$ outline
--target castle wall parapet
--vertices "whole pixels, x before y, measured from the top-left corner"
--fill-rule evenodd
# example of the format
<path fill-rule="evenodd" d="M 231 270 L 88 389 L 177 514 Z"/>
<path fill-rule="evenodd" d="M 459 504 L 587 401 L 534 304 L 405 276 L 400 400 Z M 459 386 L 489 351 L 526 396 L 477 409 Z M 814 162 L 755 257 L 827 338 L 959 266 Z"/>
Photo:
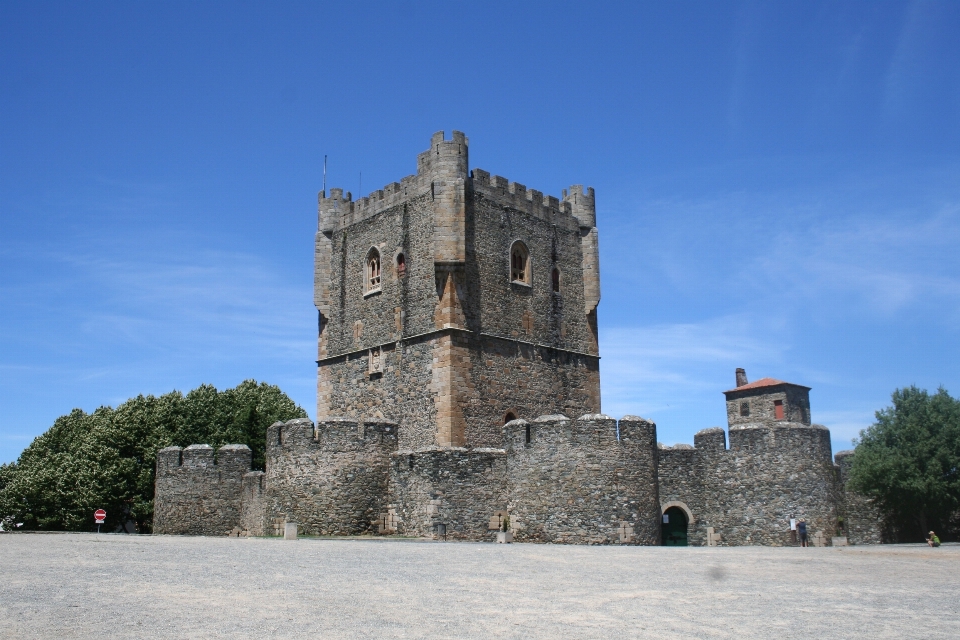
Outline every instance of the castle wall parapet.
<path fill-rule="evenodd" d="M 508 423 L 504 428 L 508 454 L 508 488 L 510 500 L 508 509 L 516 541 L 603 544 L 656 544 L 659 539 L 658 498 L 656 486 L 656 432 L 653 423 L 638 418 L 622 419 L 619 438 L 617 420 L 602 414 L 587 414 L 575 420 L 559 415 L 542 416 L 530 422 L 519 420 Z"/>
<path fill-rule="evenodd" d="M 799 458 L 809 458 L 822 462 L 831 463 L 831 445 L 829 429 L 821 425 L 768 420 L 748 423 L 734 424 L 729 427 L 730 451 L 753 451 L 758 453 L 767 451 L 783 453 L 789 451 Z"/>
<path fill-rule="evenodd" d="M 154 510 L 154 532 L 160 534 L 223 535 L 241 523 L 243 476 L 251 470 L 252 451 L 245 445 L 225 445 L 215 452 L 211 445 L 201 444 L 184 448 L 168 447 L 158 452 Z"/>
<path fill-rule="evenodd" d="M 594 188 L 584 189 L 582 185 L 574 185 L 563 191 L 563 197 L 548 195 L 482 169 L 469 169 L 468 154 L 469 140 L 462 132 L 454 131 L 450 140 L 444 140 L 444 132 L 434 133 L 430 149 L 418 155 L 417 173 L 406 176 L 355 200 L 350 192 L 346 192 L 341 188 L 331 188 L 329 193 L 321 190 L 318 195 L 318 231 L 329 235 L 336 229 L 352 225 L 398 206 L 411 198 L 429 193 L 432 199 L 437 199 L 444 190 L 460 185 L 461 189 L 470 189 L 501 204 L 567 229 L 595 226 Z"/>
<path fill-rule="evenodd" d="M 297 522 L 306 535 L 357 535 L 376 532 L 376 523 L 387 501 L 390 455 L 397 449 L 397 424 L 386 420 L 328 417 L 313 424 L 309 419 L 298 419 L 272 425 L 267 429 L 266 472 L 264 498 L 264 516 L 269 535 L 271 523 L 286 521 Z"/>
<path fill-rule="evenodd" d="M 873 500 L 853 490 L 849 485 L 850 474 L 853 464 L 855 451 L 850 450 L 836 452 L 834 457 L 838 478 L 838 488 L 839 514 L 842 519 L 842 532 L 847 536 L 849 544 L 878 544 L 882 542 L 883 532 L 883 523 L 880 511 Z"/>
<path fill-rule="evenodd" d="M 704 451 L 710 450 L 713 451 L 726 451 L 726 434 L 723 428 L 715 427 L 701 430 L 696 433 L 694 437 L 694 447 L 699 450 Z"/>
<path fill-rule="evenodd" d="M 789 525 L 791 519 L 805 518 L 811 535 L 819 532 L 826 539 L 835 534 L 838 519 L 836 475 L 832 462 L 829 430 L 822 426 L 775 420 L 757 419 L 752 422 L 731 424 L 729 428 L 730 449 L 726 449 L 723 428 L 713 428 L 700 431 L 695 435 L 695 447 L 678 445 L 660 450 L 659 476 L 661 501 L 683 501 L 697 517 L 697 524 L 689 527 L 688 538 L 691 544 L 705 544 L 707 528 L 721 534 L 721 545 L 760 544 L 778 546 L 796 544 Z"/>
<path fill-rule="evenodd" d="M 407 536 L 432 537 L 444 536 L 448 539 L 461 540 L 482 540 L 490 538 L 489 523 L 497 511 L 507 508 L 507 452 L 502 449 L 490 448 L 467 449 L 459 447 L 399 451 L 392 456 L 390 503 L 384 511 L 386 522 L 392 510 L 395 530 Z"/>

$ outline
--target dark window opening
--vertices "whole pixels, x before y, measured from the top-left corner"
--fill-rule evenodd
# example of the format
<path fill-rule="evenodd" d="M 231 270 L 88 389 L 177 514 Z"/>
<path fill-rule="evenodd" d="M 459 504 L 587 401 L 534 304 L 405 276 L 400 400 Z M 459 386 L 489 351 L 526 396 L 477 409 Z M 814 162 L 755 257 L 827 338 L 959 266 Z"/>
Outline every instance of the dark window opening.
<path fill-rule="evenodd" d="M 375 249 L 371 249 L 368 255 L 366 269 L 366 275 L 365 292 L 369 292 L 379 290 L 381 285 L 381 272 L 380 253 Z"/>
<path fill-rule="evenodd" d="M 560 293 L 560 273 L 558 269 L 554 268 L 552 272 L 552 288 L 553 292 Z"/>
<path fill-rule="evenodd" d="M 743 401 L 740 405 L 740 415 L 745 417 L 750 415 L 749 403 Z"/>
<path fill-rule="evenodd" d="M 531 429 L 529 424 L 525 426 L 525 443 L 530 445 L 531 441 Z"/>
<path fill-rule="evenodd" d="M 504 418 L 504 424 L 505 424 L 513 420 L 517 419 L 516 415 L 511 411 L 512 412 L 507 412 Z"/>
<path fill-rule="evenodd" d="M 404 277 L 406 272 L 406 266 L 405 257 L 403 253 L 399 253 L 396 259 L 397 269 L 397 273 L 398 277 Z"/>
<path fill-rule="evenodd" d="M 779 420 L 783 420 L 785 416 L 784 411 L 783 400 L 775 400 L 774 403 L 775 415 L 775 419 Z"/>
<path fill-rule="evenodd" d="M 516 242 L 511 251 L 511 281 L 527 284 L 530 284 L 529 269 L 529 254 L 525 246 L 520 242 Z"/>

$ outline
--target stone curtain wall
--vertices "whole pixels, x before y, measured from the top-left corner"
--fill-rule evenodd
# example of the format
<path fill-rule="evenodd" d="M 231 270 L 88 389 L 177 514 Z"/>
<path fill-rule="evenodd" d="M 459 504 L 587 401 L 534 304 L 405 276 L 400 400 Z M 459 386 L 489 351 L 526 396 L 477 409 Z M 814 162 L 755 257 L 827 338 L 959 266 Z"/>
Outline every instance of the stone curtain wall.
<path fill-rule="evenodd" d="M 267 468 L 263 501 L 266 533 L 270 534 L 273 523 L 287 521 L 299 523 L 302 533 L 309 535 L 357 535 L 377 532 L 376 521 L 385 508 L 388 491 L 390 456 L 397 448 L 397 424 L 387 421 L 360 421 L 344 418 L 329 418 L 318 423 L 316 430 L 309 419 L 298 419 L 272 425 L 267 432 Z"/>
<path fill-rule="evenodd" d="M 518 539 L 544 542 L 654 544 L 660 539 L 656 488 L 655 425 L 638 418 L 623 419 L 618 440 L 616 421 L 603 415 L 589 415 L 575 421 L 548 415 L 533 421 L 530 446 L 526 442 L 525 420 L 513 421 L 505 430 L 510 449 L 458 448 L 397 451 L 397 425 L 386 421 L 370 422 L 334 418 L 320 422 L 315 430 L 310 420 L 298 419 L 272 425 L 267 432 L 267 472 L 250 472 L 250 451 L 244 445 L 227 445 L 218 452 L 219 464 L 213 464 L 213 450 L 205 445 L 163 449 L 158 456 L 157 532 L 224 535 L 236 527 L 253 535 L 277 535 L 284 521 L 297 522 L 306 535 L 350 535 L 397 532 L 418 536 L 436 536 L 438 523 L 445 525 L 448 538 L 487 541 L 494 535 L 489 523 L 501 512 L 509 510 Z"/>
<path fill-rule="evenodd" d="M 265 490 L 265 473 L 261 471 L 254 471 L 244 475 L 242 479 L 242 493 L 240 529 L 248 535 L 262 536 L 267 534 L 264 494 Z"/>
<path fill-rule="evenodd" d="M 627 417 L 620 421 L 620 439 L 617 433 L 617 422 L 608 416 L 593 414 L 572 420 L 560 415 L 543 416 L 531 422 L 516 419 L 504 427 L 507 450 L 509 497 L 509 512 L 516 539 L 520 541 L 585 544 L 659 544 L 660 529 L 656 471 L 656 426 L 640 418 Z"/>
<path fill-rule="evenodd" d="M 250 472 L 250 452 L 245 446 L 229 445 L 218 452 L 218 464 L 213 464 L 213 450 L 207 445 L 163 449 L 158 455 L 156 532 L 223 535 L 237 526 L 253 535 L 280 535 L 283 521 L 297 522 L 307 535 L 348 535 L 390 533 L 430 537 L 444 524 L 449 539 L 490 540 L 498 513 L 508 512 L 517 541 L 589 544 L 659 544 L 661 505 L 681 501 L 693 514 L 688 536 L 691 545 L 706 545 L 706 527 L 714 527 L 722 545 L 760 544 L 777 546 L 791 544 L 789 517 L 806 518 L 811 533 L 835 534 L 838 514 L 844 517 L 851 544 L 879 543 L 880 521 L 871 504 L 856 494 L 838 491 L 837 470 L 829 460 L 829 433 L 824 427 L 776 424 L 733 429 L 729 451 L 721 428 L 699 431 L 692 446 L 656 449 L 656 425 L 627 415 L 618 423 L 604 415 L 586 415 L 576 420 L 551 414 L 532 420 L 515 419 L 502 428 L 504 448 L 437 448 L 397 450 L 399 427 L 392 422 L 329 418 L 316 426 L 304 418 L 270 426 L 267 436 L 267 472 Z M 850 455 L 837 456 L 842 483 L 849 471 Z"/>
<path fill-rule="evenodd" d="M 659 474 L 661 505 L 673 501 L 683 502 L 690 508 L 696 521 L 688 533 L 691 544 L 706 544 L 706 527 L 713 527 L 720 536 L 719 545 L 758 544 L 776 546 L 793 544 L 788 521 L 791 517 L 806 519 L 810 536 L 821 531 L 827 538 L 836 534 L 837 516 L 836 472 L 830 458 L 829 431 L 822 426 L 780 422 L 730 428 L 730 450 L 722 449 L 722 430 L 717 428 L 698 432 L 695 449 L 685 445 L 660 450 Z"/>
<path fill-rule="evenodd" d="M 404 535 L 429 537 L 438 535 L 438 525 L 444 524 L 447 538 L 461 540 L 491 540 L 493 535 L 489 529 L 490 519 L 507 505 L 507 473 L 506 454 L 503 449 L 480 449 L 447 448 L 416 451 L 400 451 L 392 457 L 390 507 L 400 518 L 396 529 Z"/>
<path fill-rule="evenodd" d="M 840 451 L 835 456 L 839 480 L 839 511 L 844 520 L 844 528 L 850 544 L 880 544 L 882 540 L 883 523 L 881 514 L 872 500 L 847 488 L 848 480 L 854 457 L 854 451 Z"/>
<path fill-rule="evenodd" d="M 678 502 L 684 503 L 693 515 L 693 520 L 688 523 L 688 544 L 692 546 L 703 546 L 707 545 L 706 528 L 703 524 L 708 508 L 717 509 L 711 500 L 711 492 L 704 484 L 703 467 L 700 452 L 687 445 L 678 445 L 674 447 L 663 447 L 658 452 L 659 461 L 658 470 L 660 505 Z"/>
<path fill-rule="evenodd" d="M 192 445 L 186 448 L 168 447 L 158 452 L 154 510 L 154 534 L 224 535 L 241 523 L 242 477 L 251 470 L 252 453 L 246 445 L 226 445 L 217 450 L 215 462 L 213 448 L 208 445 Z"/>
<path fill-rule="evenodd" d="M 391 493 L 389 509 L 399 516 L 398 530 L 405 535 L 435 536 L 442 524 L 449 539 L 492 540 L 497 513 L 508 512 L 517 541 L 589 544 L 659 544 L 660 529 L 656 476 L 655 424 L 632 416 L 620 421 L 620 440 L 615 419 L 600 415 L 588 415 L 574 421 L 561 416 L 543 416 L 531 422 L 518 419 L 502 428 L 507 448 L 454 448 L 396 452 L 391 468 Z M 530 444 L 525 440 L 530 426 Z"/>

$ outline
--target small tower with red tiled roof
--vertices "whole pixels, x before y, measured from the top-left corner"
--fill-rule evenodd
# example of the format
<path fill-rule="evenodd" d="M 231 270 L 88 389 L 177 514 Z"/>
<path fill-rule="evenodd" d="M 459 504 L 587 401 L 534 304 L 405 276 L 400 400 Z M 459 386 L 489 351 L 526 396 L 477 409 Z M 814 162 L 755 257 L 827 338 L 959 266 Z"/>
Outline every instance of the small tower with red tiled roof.
<path fill-rule="evenodd" d="M 744 369 L 738 368 L 736 372 L 736 388 L 724 392 L 727 405 L 728 426 L 733 427 L 738 425 L 757 424 L 797 423 L 807 426 L 811 425 L 809 394 L 811 388 L 771 378 L 764 378 L 749 384 Z"/>

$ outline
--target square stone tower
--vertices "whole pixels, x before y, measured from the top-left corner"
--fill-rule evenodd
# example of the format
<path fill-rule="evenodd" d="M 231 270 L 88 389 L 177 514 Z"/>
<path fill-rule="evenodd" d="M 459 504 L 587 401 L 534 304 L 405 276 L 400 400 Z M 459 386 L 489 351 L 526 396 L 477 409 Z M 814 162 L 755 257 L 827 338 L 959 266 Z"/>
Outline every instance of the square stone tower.
<path fill-rule="evenodd" d="M 727 406 L 728 424 L 731 428 L 744 425 L 765 424 L 771 425 L 793 423 L 807 426 L 811 426 L 811 418 L 809 394 L 811 388 L 771 378 L 763 378 L 749 384 L 744 369 L 736 369 L 737 387 L 724 392 Z"/>
<path fill-rule="evenodd" d="M 598 246 L 593 189 L 573 186 L 557 199 L 468 165 L 469 138 L 456 130 L 448 141 L 442 131 L 433 135 L 429 148 L 417 156 L 417 172 L 355 201 L 340 188 L 320 193 L 315 251 L 315 304 L 319 312 L 318 367 L 318 420 L 333 416 L 390 420 L 399 423 L 399 449 L 503 446 L 502 425 L 510 419 L 562 413 L 572 417 L 600 412 L 596 309 L 600 298 Z"/>

